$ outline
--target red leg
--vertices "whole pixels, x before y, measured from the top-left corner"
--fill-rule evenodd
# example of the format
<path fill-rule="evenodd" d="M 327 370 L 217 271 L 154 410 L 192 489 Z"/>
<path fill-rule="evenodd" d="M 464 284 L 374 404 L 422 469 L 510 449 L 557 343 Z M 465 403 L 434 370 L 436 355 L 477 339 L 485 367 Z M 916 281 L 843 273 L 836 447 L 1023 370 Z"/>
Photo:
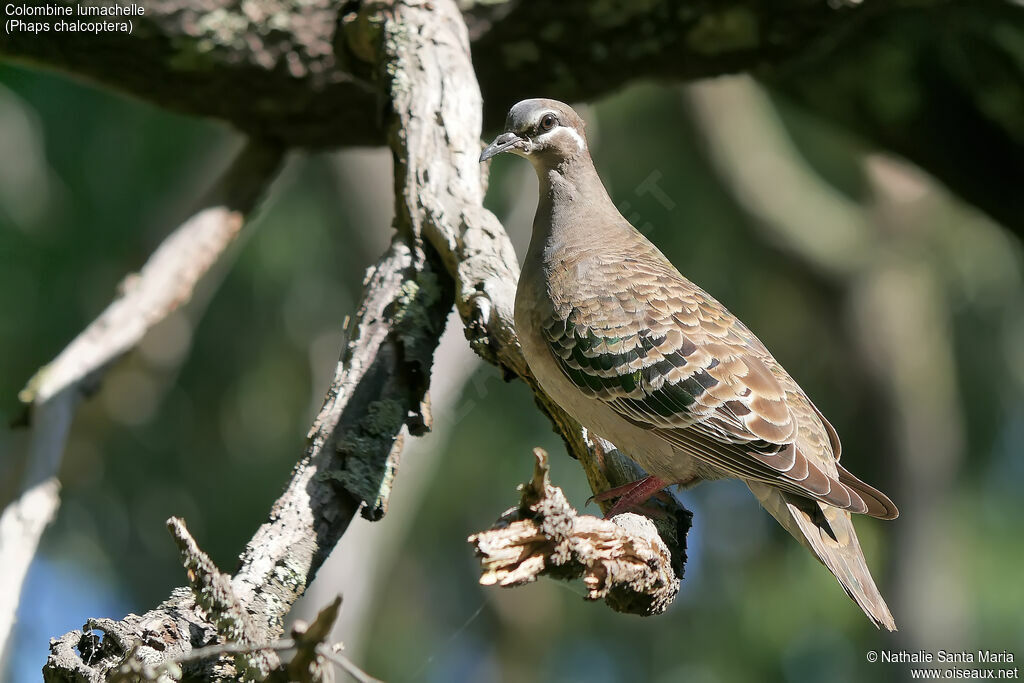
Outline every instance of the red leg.
<path fill-rule="evenodd" d="M 627 494 L 651 477 L 646 477 L 643 479 L 630 482 L 626 484 L 608 489 L 592 496 L 587 502 L 601 502 L 618 498 Z"/>
<path fill-rule="evenodd" d="M 616 502 L 605 515 L 606 519 L 639 506 L 660 490 L 666 487 L 668 483 L 654 476 L 649 476 L 635 482 L 604 491 L 594 496 L 591 500 L 602 501 L 618 498 Z"/>

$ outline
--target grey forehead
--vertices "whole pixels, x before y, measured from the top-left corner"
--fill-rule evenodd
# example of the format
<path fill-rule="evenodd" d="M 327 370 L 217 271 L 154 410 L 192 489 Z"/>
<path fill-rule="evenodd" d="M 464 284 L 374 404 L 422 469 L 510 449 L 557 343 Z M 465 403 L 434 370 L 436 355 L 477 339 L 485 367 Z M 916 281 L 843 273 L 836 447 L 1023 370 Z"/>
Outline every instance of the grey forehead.
<path fill-rule="evenodd" d="M 557 114 L 557 110 L 553 107 L 549 101 L 538 99 L 530 99 L 521 101 L 514 105 L 509 111 L 506 123 L 506 130 L 513 131 L 520 131 L 526 129 L 537 121 L 542 113 L 547 112 L 551 112 Z"/>

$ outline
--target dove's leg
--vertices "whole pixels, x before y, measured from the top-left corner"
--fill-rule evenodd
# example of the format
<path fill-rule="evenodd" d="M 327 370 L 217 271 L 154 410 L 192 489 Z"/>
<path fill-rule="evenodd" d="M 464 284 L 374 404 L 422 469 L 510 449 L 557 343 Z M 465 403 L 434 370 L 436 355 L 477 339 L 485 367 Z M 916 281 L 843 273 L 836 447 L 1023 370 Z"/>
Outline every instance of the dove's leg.
<path fill-rule="evenodd" d="M 619 486 L 608 489 L 592 496 L 587 502 L 601 502 L 617 498 L 624 496 L 649 480 L 662 481 L 653 476 L 649 476 L 642 479 L 638 480 Z"/>
<path fill-rule="evenodd" d="M 608 519 L 618 514 L 638 507 L 659 491 L 670 484 L 654 476 L 648 476 L 640 480 L 604 491 L 594 496 L 592 500 L 603 501 L 618 498 L 616 502 L 604 517 Z"/>

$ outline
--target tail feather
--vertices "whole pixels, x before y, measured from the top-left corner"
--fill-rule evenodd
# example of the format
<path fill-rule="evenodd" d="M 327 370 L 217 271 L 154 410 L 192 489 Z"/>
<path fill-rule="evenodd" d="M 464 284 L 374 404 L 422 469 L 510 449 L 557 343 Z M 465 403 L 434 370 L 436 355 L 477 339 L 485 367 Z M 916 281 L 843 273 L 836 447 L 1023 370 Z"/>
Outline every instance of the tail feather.
<path fill-rule="evenodd" d="M 884 493 L 864 482 L 847 470 L 837 462 L 839 481 L 858 495 L 865 503 L 867 507 L 865 514 L 877 518 L 887 520 L 895 519 L 900 515 L 896 506 Z"/>
<path fill-rule="evenodd" d="M 854 529 L 850 513 L 828 505 L 783 492 L 776 488 L 759 482 L 747 481 L 747 485 L 765 508 L 788 531 L 807 548 L 832 572 L 849 596 L 854 600 L 877 627 L 884 627 L 891 632 L 896 630 L 895 622 L 870 573 Z"/>

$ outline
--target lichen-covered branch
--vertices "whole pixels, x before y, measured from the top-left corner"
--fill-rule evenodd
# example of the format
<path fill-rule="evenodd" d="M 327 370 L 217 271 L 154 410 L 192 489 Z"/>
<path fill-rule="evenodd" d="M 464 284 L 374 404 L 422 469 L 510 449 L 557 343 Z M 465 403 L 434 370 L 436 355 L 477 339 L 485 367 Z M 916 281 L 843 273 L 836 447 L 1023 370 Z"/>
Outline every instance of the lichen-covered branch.
<path fill-rule="evenodd" d="M 65 33 L 58 39 L 40 40 L 33 34 L 13 32 L 0 43 L 0 56 L 75 73 L 174 110 L 226 120 L 248 134 L 289 144 L 315 147 L 384 143 L 388 129 L 380 115 L 381 99 L 373 83 L 376 72 L 375 39 L 364 22 L 366 16 L 390 4 L 372 0 L 350 2 L 269 0 L 241 3 L 220 0 L 141 0 L 145 15 L 134 18 L 134 33 Z M 598 97 L 637 77 L 690 79 L 771 66 L 833 40 L 836 33 L 854 28 L 862 17 L 896 10 L 902 3 L 756 2 L 722 3 L 704 0 L 689 3 L 569 0 L 557 4 L 508 0 L 462 4 L 471 29 L 473 55 L 490 109 L 488 125 L 498 126 L 510 102 L 540 93 L 568 101 Z M 587 40 L 570 39 L 580 26 L 588 27 Z"/>
<path fill-rule="evenodd" d="M 1020 51 L 1024 11 L 1017 3 L 993 0 L 958 3 L 947 0 L 898 0 L 887 2 L 778 1 L 774 2 L 694 0 L 681 5 L 670 0 L 530 2 L 526 0 L 470 1 L 459 3 L 469 27 L 474 61 L 486 101 L 485 122 L 490 130 L 499 126 L 510 103 L 539 94 L 567 101 L 595 100 L 637 80 L 687 81 L 741 71 L 756 75 L 808 108 L 822 113 L 885 149 L 903 154 L 1012 230 L 1024 235 L 1024 215 L 1012 183 L 994 182 L 1024 173 L 1020 82 L 1024 72 Z M 11 32 L 0 43 L 0 59 L 68 72 L 179 112 L 217 118 L 256 138 L 310 148 L 385 144 L 389 132 L 376 56 L 377 39 L 367 18 L 389 4 L 381 0 L 232 2 L 228 0 L 141 0 L 145 14 L 134 18 L 134 33 L 61 33 L 59 39 L 38 40 L 36 34 Z M 973 162 L 977 148 L 988 150 L 984 163 Z"/>
<path fill-rule="evenodd" d="M 492 528 L 468 537 L 481 559 L 483 574 L 480 580 L 482 585 L 516 586 L 531 582 L 542 576 L 564 579 L 582 579 L 589 600 L 602 599 L 616 611 L 647 615 L 661 614 L 670 605 L 681 584 L 674 571 L 671 554 L 649 518 L 629 513 L 607 520 L 577 513 L 568 503 L 561 490 L 550 483 L 547 453 L 537 447 L 534 451 L 535 467 L 532 479 L 521 486 L 522 494 L 519 506 L 506 512 Z"/>
<path fill-rule="evenodd" d="M 432 356 L 452 301 L 446 278 L 438 277 L 413 238 L 403 230 L 368 276 L 359 313 L 350 328 L 351 337 L 320 412 L 313 424 L 305 457 L 298 463 L 283 495 L 275 502 L 267 522 L 260 527 L 245 549 L 233 581 L 236 593 L 251 609 L 263 617 L 264 638 L 277 637 L 282 631 L 284 618 L 293 603 L 300 597 L 358 510 L 368 519 L 379 519 L 385 512 L 401 449 L 403 429 L 417 436 L 430 428 L 426 394 Z"/>
<path fill-rule="evenodd" d="M 37 34 L 10 32 L 0 43 L 0 56 L 24 63 L 65 71 L 176 111 L 222 119 L 258 139 L 276 140 L 287 146 L 299 144 L 322 146 L 325 141 L 355 140 L 368 121 L 379 121 L 377 94 L 356 76 L 362 64 L 350 64 L 347 50 L 335 50 L 336 31 L 350 3 L 315 0 L 296 2 L 281 0 L 239 3 L 228 0 L 140 0 L 145 14 L 132 17 L 133 32 L 62 32 L 40 41 Z M 378 144 L 384 139 L 378 124 L 373 126 L 374 140 Z M 104 0 L 94 5 L 116 5 L 112 0 Z"/>
<path fill-rule="evenodd" d="M 196 604 L 202 615 L 214 626 L 219 637 L 229 642 L 250 645 L 260 642 L 261 631 L 255 625 L 252 616 L 234 593 L 230 575 L 221 573 L 212 560 L 198 545 L 187 529 L 184 520 L 172 517 L 166 524 L 179 548 Z M 241 678 L 264 678 L 279 662 L 272 652 L 258 652 L 239 654 L 234 657 L 235 670 Z"/>
<path fill-rule="evenodd" d="M 407 245 L 408 233 L 402 232 L 368 275 L 361 309 L 350 329 L 351 336 L 323 405 L 312 426 L 305 455 L 296 466 L 285 490 L 241 554 L 239 568 L 231 580 L 231 592 L 250 614 L 257 615 L 250 626 L 249 642 L 272 642 L 282 635 L 284 617 L 310 582 L 361 506 L 370 518 L 383 514 L 400 447 L 400 434 L 405 425 L 418 433 L 426 428 L 424 405 L 429 366 L 420 365 L 431 353 L 451 304 L 450 293 L 436 277 L 434 289 L 412 285 L 430 280 L 430 271 L 421 251 Z M 142 616 L 104 622 L 103 631 L 120 635 L 89 647 L 97 621 L 90 621 L 82 631 L 73 631 L 52 642 L 46 673 L 50 680 L 100 680 L 130 653 L 151 665 L 183 655 L 222 637 L 188 589 L 176 589 L 166 602 Z M 193 673 L 200 678 L 214 678 L 214 672 L 207 668 Z M 95 650 L 100 654 L 85 661 L 78 654 Z M 132 644 L 153 642 L 154 647 L 132 649 Z M 401 324 L 415 317 L 417 324 Z"/>
<path fill-rule="evenodd" d="M 147 638 L 139 638 L 136 628 L 141 619 L 132 615 L 120 622 L 108 619 L 90 620 L 85 632 L 76 631 L 61 638 L 44 671 L 45 680 L 96 680 L 97 669 L 106 670 L 105 679 L 111 683 L 166 683 L 173 680 L 194 679 L 253 681 L 260 680 L 269 683 L 331 683 L 334 679 L 331 664 L 339 666 L 356 680 L 366 683 L 380 683 L 339 653 L 340 645 L 328 646 L 326 641 L 337 618 L 341 604 L 340 595 L 321 609 L 311 625 L 297 619 L 292 625 L 290 637 L 265 642 L 252 640 L 253 619 L 233 594 L 229 576 L 222 574 L 189 534 L 182 519 L 173 518 L 167 521 L 169 529 L 180 549 L 195 603 L 185 609 L 215 624 L 216 632 L 209 643 L 182 653 L 180 645 L 189 641 L 176 630 L 165 630 L 163 639 L 153 628 L 160 620 L 146 617 L 141 618 Z M 66 663 L 63 669 L 55 666 L 57 658 Z M 280 656 L 284 651 L 294 651 L 290 658 Z M 205 627 L 200 632 L 204 638 L 210 634 Z M 177 598 L 183 598 L 184 589 L 179 589 Z M 167 611 L 157 617 L 171 617 Z M 232 657 L 230 664 L 222 658 Z"/>
<path fill-rule="evenodd" d="M 186 587 L 173 590 L 170 598 L 152 610 L 142 615 L 129 614 L 124 619 L 92 618 L 87 620 L 82 629 L 71 631 L 51 640 L 48 658 L 43 670 L 43 679 L 48 683 L 77 683 L 102 681 L 120 671 L 140 670 L 161 665 L 191 652 L 192 642 L 205 643 L 217 642 L 218 638 L 215 628 L 204 618 L 196 607 L 192 591 Z M 186 675 L 196 671 L 186 665 L 183 670 Z M 126 661 L 130 654 L 132 661 Z"/>

